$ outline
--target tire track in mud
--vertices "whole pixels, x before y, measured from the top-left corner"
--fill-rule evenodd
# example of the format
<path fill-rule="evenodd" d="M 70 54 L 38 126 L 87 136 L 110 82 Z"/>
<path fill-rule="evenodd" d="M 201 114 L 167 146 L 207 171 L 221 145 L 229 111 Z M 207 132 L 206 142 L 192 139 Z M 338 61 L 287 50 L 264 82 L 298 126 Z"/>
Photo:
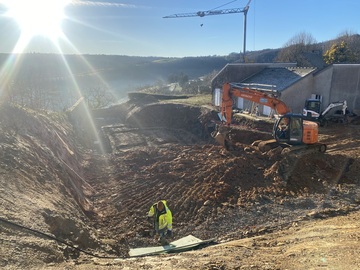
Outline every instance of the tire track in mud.
<path fill-rule="evenodd" d="M 139 233 L 143 235 L 149 226 L 145 221 L 147 212 L 150 206 L 159 199 L 166 199 L 174 215 L 174 226 L 179 230 L 187 231 L 190 224 L 199 225 L 210 220 L 218 220 L 222 213 L 224 206 L 247 205 L 263 199 L 267 196 L 304 196 L 308 193 L 302 188 L 307 185 L 312 186 L 318 190 L 322 190 L 318 183 L 304 182 L 302 177 L 309 174 L 312 169 L 317 167 L 311 166 L 296 168 L 296 173 L 292 173 L 290 181 L 295 181 L 299 190 L 292 191 L 296 185 L 289 189 L 269 180 L 278 175 L 277 167 L 272 166 L 275 162 L 262 155 L 244 153 L 237 157 L 223 155 L 220 147 L 208 145 L 200 147 L 196 146 L 183 146 L 179 145 L 175 147 L 170 147 L 166 150 L 159 148 L 143 148 L 138 156 L 130 152 L 119 155 L 113 162 L 113 167 L 117 164 L 123 164 L 124 168 L 116 168 L 113 176 L 116 181 L 112 191 L 116 196 L 108 199 L 106 203 L 116 207 L 110 211 L 111 207 L 104 205 L 104 209 L 108 208 L 110 212 L 103 214 L 114 221 L 107 222 L 114 234 L 134 234 Z M 317 163 L 321 170 L 317 170 L 317 174 L 323 176 L 328 164 L 334 164 L 334 160 L 341 157 L 330 157 L 326 160 Z M 302 164 L 317 160 L 306 156 L 298 159 L 297 163 Z M 289 161 L 282 161 L 284 169 L 293 162 Z M 132 164 L 130 175 L 126 169 L 128 164 Z M 336 170 L 330 170 L 328 174 L 333 174 Z M 206 159 L 209 155 L 212 157 L 210 161 Z M 128 217 L 130 213 L 133 218 Z"/>
<path fill-rule="evenodd" d="M 98 200 L 100 209 L 103 209 L 104 224 L 109 233 L 118 239 L 127 238 L 136 246 L 149 244 L 152 240 L 148 232 L 151 227 L 146 221 L 146 214 L 152 204 L 160 199 L 166 199 L 174 215 L 174 227 L 179 234 L 195 233 L 209 237 L 219 234 L 225 226 L 235 227 L 240 222 L 257 222 L 256 216 L 260 214 L 256 210 L 256 206 L 281 201 L 284 197 L 308 196 L 310 192 L 323 192 L 327 181 L 326 164 L 336 164 L 330 157 L 324 164 L 320 164 L 314 156 L 295 157 L 296 161 L 279 156 L 264 154 L 254 150 L 246 143 L 264 135 L 257 135 L 256 131 L 247 131 L 238 136 L 245 143 L 238 142 L 236 151 L 227 152 L 220 146 L 211 144 L 199 137 L 195 138 L 187 130 L 182 132 L 178 129 L 149 127 L 145 129 L 132 129 L 130 133 L 118 131 L 112 134 L 108 129 L 108 134 L 113 142 L 121 143 L 121 149 L 112 145 L 113 152 L 111 160 L 111 193 L 116 196 L 106 196 L 106 191 Z M 321 183 L 304 182 L 303 178 L 314 174 L 314 170 L 322 179 Z M 255 211 L 253 217 L 248 221 L 239 221 L 244 210 Z M 329 175 L 337 173 L 337 169 L 329 170 Z M 312 162 L 318 166 L 306 166 L 307 162 Z M 304 165 L 292 167 L 295 163 Z M 101 184 L 102 188 L 106 188 L 106 184 Z M 246 147 L 251 150 L 245 152 Z M 293 186 L 286 186 L 289 182 Z M 233 131 L 233 136 L 238 134 Z M 283 218 L 281 213 L 278 218 Z M 335 160 L 342 157 L 334 157 Z"/>

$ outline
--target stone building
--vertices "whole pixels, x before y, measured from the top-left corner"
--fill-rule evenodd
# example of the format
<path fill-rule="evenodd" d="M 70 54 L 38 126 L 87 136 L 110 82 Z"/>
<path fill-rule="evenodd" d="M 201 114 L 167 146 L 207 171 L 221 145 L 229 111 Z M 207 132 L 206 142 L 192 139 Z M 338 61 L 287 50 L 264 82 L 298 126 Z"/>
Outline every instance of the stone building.
<path fill-rule="evenodd" d="M 331 102 L 346 100 L 348 105 L 348 109 L 358 114 L 360 113 L 360 64 L 334 64 L 320 70 L 309 67 L 304 68 L 296 67 L 296 63 L 252 63 L 246 64 L 243 63 L 239 64 L 228 64 L 215 76 L 212 82 L 213 100 L 213 105 L 220 105 L 221 99 L 221 91 L 222 85 L 226 82 L 243 84 L 250 88 L 261 89 L 261 91 L 272 91 L 291 108 L 293 113 L 301 113 L 306 99 L 317 97 L 321 97 L 324 109 Z M 234 98 L 234 107 L 243 110 L 247 110 L 251 111 L 254 105 L 252 102 L 238 98 Z M 263 115 L 268 115 L 272 113 L 270 108 L 258 104 L 259 113 Z"/>

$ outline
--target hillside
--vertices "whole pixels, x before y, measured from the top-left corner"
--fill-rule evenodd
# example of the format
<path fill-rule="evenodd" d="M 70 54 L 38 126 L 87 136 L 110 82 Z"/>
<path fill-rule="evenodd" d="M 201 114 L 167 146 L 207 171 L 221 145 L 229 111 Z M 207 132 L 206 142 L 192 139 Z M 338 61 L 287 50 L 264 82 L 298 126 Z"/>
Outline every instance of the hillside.
<path fill-rule="evenodd" d="M 37 87 L 46 86 L 46 82 L 51 82 L 51 88 L 60 88 L 63 92 L 65 87 L 71 87 L 71 83 L 75 78 L 80 89 L 96 85 L 110 87 L 112 91 L 121 92 L 128 87 L 136 87 L 153 84 L 159 81 L 167 82 L 170 76 L 184 74 L 191 80 L 222 69 L 228 63 L 242 62 L 242 57 L 238 52 L 223 56 L 206 56 L 177 58 L 165 57 L 145 57 L 118 55 L 67 55 L 32 53 L 15 55 L 0 53 L 0 64 L 12 71 L 12 80 L 17 84 Z M 288 47 L 258 50 L 258 51 L 246 51 L 246 63 L 296 62 L 300 65 L 316 67 L 320 69 L 326 66 L 323 59 L 323 54 L 335 43 L 345 41 L 352 53 L 351 63 L 359 63 L 359 51 L 360 35 L 345 34 L 333 40 L 310 44 L 302 44 L 299 38 L 299 44 L 288 43 Z M 70 92 L 76 90 L 70 89 Z"/>
<path fill-rule="evenodd" d="M 359 246 L 359 206 L 360 202 L 359 151 L 360 130 L 358 125 L 338 125 L 322 128 L 320 140 L 328 145 L 327 153 L 303 153 L 282 156 L 275 151 L 261 153 L 250 145 L 253 140 L 269 138 L 268 127 L 262 120 L 246 121 L 232 130 L 232 137 L 236 138 L 237 148 L 230 152 L 217 145 L 210 135 L 212 129 L 211 122 L 217 115 L 208 107 L 191 106 L 174 102 L 156 102 L 148 103 L 130 101 L 124 104 L 97 112 L 95 123 L 108 147 L 108 153 L 100 153 L 97 147 L 87 147 L 84 141 L 87 132 L 74 127 L 64 114 L 39 113 L 16 107 L 2 105 L 0 115 L 0 145 L 1 149 L 0 178 L 1 232 L 0 267 L 7 269 L 113 269 L 159 269 L 165 266 L 175 269 L 310 269 L 318 267 L 333 269 L 356 269 L 360 264 L 356 251 Z M 190 234 L 202 239 L 214 238 L 217 244 L 198 251 L 155 257 L 128 259 L 129 248 L 150 246 L 158 244 L 151 234 L 151 227 L 145 218 L 149 205 L 161 198 L 166 199 L 174 215 L 174 240 Z"/>
<path fill-rule="evenodd" d="M 35 53 L 33 54 L 22 54 L 18 55 L 0 54 L 0 64 L 4 66 L 11 59 L 10 64 L 14 64 L 13 68 L 19 80 L 28 80 L 30 76 L 35 76 L 32 80 L 40 79 L 53 80 L 68 80 L 72 76 L 77 79 L 80 84 L 89 79 L 97 80 L 101 79 L 108 82 L 115 81 L 138 81 L 144 83 L 153 83 L 158 80 L 162 80 L 166 81 L 170 75 L 183 73 L 187 75 L 192 79 L 205 75 L 215 70 L 220 70 L 230 61 L 224 56 L 192 57 L 176 58 L 154 57 L 120 56 L 122 55 L 73 55 L 45 54 Z"/>
<path fill-rule="evenodd" d="M 3 89 L 4 97 L 18 104 L 32 108 L 56 111 L 63 111 L 70 107 L 83 95 L 90 104 L 92 99 L 96 105 L 98 99 L 103 100 L 101 106 L 106 106 L 110 103 L 116 103 L 127 98 L 127 93 L 135 91 L 140 88 L 156 85 L 165 85 L 171 82 L 171 78 L 185 77 L 187 81 L 209 74 L 224 67 L 228 62 L 227 57 L 195 57 L 175 58 L 153 57 L 137 57 L 110 55 L 71 55 L 49 54 L 22 54 L 18 55 L 0 54 L 0 64 L 7 67 L 10 71 L 5 80 L 13 82 Z"/>
<path fill-rule="evenodd" d="M 1 53 L 0 56 L 0 64 L 3 66 L 7 65 L 13 72 L 13 78 L 17 84 L 32 86 L 47 86 L 51 83 L 51 88 L 70 86 L 73 79 L 75 78 L 80 88 L 84 88 L 90 85 L 98 85 L 103 86 L 107 84 L 116 91 L 117 87 L 131 85 L 143 86 L 149 84 L 151 85 L 161 80 L 167 82 L 171 76 L 183 74 L 187 76 L 190 80 L 195 79 L 208 74 L 214 71 L 220 71 L 226 64 L 230 63 L 239 62 L 240 54 L 231 54 L 227 56 L 209 56 L 176 58 L 160 57 L 145 57 L 114 55 L 76 55 L 42 54 L 38 53 L 13 55 Z M 270 49 L 266 50 L 248 52 L 248 58 L 249 62 L 273 62 L 280 50 L 278 49 Z"/>

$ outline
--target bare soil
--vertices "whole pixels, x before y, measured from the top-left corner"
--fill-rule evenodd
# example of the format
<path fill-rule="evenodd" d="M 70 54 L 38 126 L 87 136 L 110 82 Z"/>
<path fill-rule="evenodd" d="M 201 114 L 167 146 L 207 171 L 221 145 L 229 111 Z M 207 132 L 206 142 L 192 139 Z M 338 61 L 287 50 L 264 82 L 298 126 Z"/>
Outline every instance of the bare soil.
<path fill-rule="evenodd" d="M 270 138 L 271 125 L 268 120 L 241 118 L 231 131 L 231 137 L 236 145 L 234 151 L 227 151 L 217 144 L 210 135 L 216 115 L 212 109 L 173 103 L 156 103 L 144 104 L 130 102 L 120 106 L 96 112 L 96 125 L 104 147 L 89 147 L 84 140 L 87 132 L 73 126 L 64 115 L 33 112 L 16 107 L 2 106 L 0 113 L 0 210 L 0 267 L 7 269 L 31 268 L 96 269 L 287 269 L 356 269 L 360 267 L 358 252 L 360 232 L 360 172 L 360 126 L 352 124 L 334 124 L 320 129 L 320 140 L 328 146 L 326 154 L 303 152 L 281 155 L 278 148 L 263 154 L 250 144 L 255 140 Z M 158 244 L 146 217 L 149 206 L 159 199 L 166 199 L 174 215 L 174 240 L 191 234 L 201 239 L 216 239 L 212 245 L 196 251 L 141 258 L 128 258 L 129 248 L 153 246 Z"/>

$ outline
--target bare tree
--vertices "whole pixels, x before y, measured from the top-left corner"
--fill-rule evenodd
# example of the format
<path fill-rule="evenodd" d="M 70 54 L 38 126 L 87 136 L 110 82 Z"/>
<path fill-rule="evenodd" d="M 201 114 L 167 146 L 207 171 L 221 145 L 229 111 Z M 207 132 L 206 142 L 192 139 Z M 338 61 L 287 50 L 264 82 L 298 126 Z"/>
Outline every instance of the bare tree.
<path fill-rule="evenodd" d="M 84 93 L 84 97 L 86 101 L 90 108 L 95 109 L 103 108 L 110 105 L 113 102 L 114 98 L 110 91 L 104 87 L 100 86 L 95 86 L 91 87 L 88 87 L 85 91 L 81 91 Z"/>
<path fill-rule="evenodd" d="M 305 32 L 301 32 L 290 39 L 283 47 L 277 56 L 276 61 L 283 62 L 296 62 L 298 66 L 311 66 L 311 63 L 307 59 L 305 55 L 306 53 L 310 53 L 316 51 L 320 49 L 315 38 L 310 34 Z"/>

